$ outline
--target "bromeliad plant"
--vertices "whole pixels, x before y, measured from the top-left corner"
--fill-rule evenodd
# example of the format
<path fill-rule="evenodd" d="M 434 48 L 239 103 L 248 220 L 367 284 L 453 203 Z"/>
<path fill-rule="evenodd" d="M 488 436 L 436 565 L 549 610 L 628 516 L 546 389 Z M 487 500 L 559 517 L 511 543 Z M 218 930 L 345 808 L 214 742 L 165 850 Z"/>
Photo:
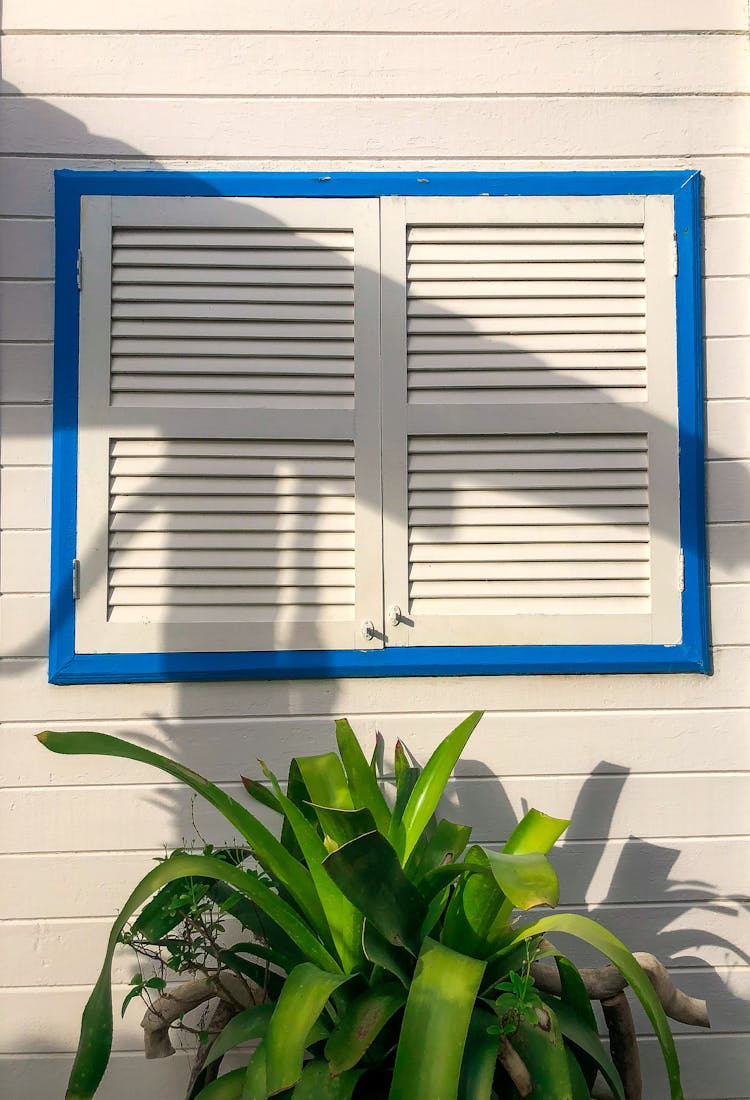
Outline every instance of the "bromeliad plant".
<path fill-rule="evenodd" d="M 581 915 L 551 914 L 521 924 L 516 911 L 557 904 L 560 886 L 546 855 L 569 823 L 531 809 L 499 852 L 469 845 L 470 827 L 434 817 L 448 779 L 481 715 L 470 714 L 437 748 L 423 770 L 411 766 L 403 750 L 397 746 L 395 804 L 391 807 L 347 720 L 336 722 L 338 752 L 293 759 L 285 786 L 262 764 L 267 783 L 244 779 L 247 794 L 280 817 L 280 840 L 240 803 L 184 765 L 103 733 L 42 733 L 38 738 L 52 752 L 123 757 L 154 765 L 184 783 L 219 810 L 246 847 L 206 854 L 175 853 L 146 874 L 126 902 L 112 929 L 102 971 L 84 1011 L 78 1051 L 68 1085 L 67 1100 L 90 1100 L 107 1068 L 112 1042 L 111 962 L 117 943 L 134 933 L 157 945 L 205 899 L 239 920 L 248 938 L 225 949 L 213 942 L 218 986 L 241 982 L 251 995 L 236 997 L 220 1032 L 202 1036 L 211 1049 L 189 1095 L 197 1100 L 503 1100 L 531 1095 L 539 1100 L 587 1100 L 599 1071 L 618 1100 L 626 1100 L 621 1079 L 600 1037 L 580 971 L 548 941 L 549 934 L 568 933 L 599 949 L 620 971 L 642 1003 L 661 1045 L 673 1100 L 683 1099 L 675 1047 L 662 1006 L 641 966 L 623 944 L 596 922 Z M 540 991 L 533 980 L 534 965 L 545 955 L 553 958 L 559 974 L 559 996 Z M 215 1076 L 223 1056 L 248 1040 L 260 1040 L 244 1066 Z"/>

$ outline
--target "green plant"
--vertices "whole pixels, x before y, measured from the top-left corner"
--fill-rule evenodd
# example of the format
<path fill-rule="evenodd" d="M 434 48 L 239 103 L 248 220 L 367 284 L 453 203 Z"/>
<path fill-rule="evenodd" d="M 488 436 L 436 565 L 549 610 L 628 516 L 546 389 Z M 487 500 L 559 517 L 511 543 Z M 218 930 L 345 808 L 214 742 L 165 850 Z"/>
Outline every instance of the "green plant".
<path fill-rule="evenodd" d="M 185 766 L 135 745 L 99 733 L 42 733 L 38 738 L 53 752 L 117 756 L 152 764 L 188 785 L 223 814 L 247 847 L 194 854 L 177 851 L 149 872 L 130 895 L 113 926 L 102 971 L 84 1011 L 79 1045 L 66 1100 L 90 1100 L 106 1071 L 112 1040 L 111 962 L 122 936 L 166 948 L 177 970 L 198 970 L 214 982 L 230 976 L 248 986 L 219 1034 L 201 1035 L 210 1048 L 205 1066 L 216 1068 L 224 1054 L 251 1038 L 260 1042 L 246 1064 L 211 1081 L 207 1071 L 190 1092 L 198 1100 L 264 1100 L 271 1096 L 311 1100 L 507 1100 L 528 1094 L 527 1079 L 537 1100 L 582 1100 L 589 1097 L 594 1076 L 601 1071 L 618 1100 L 625 1100 L 620 1076 L 598 1035 L 588 994 L 577 968 L 549 942 L 548 934 L 567 933 L 595 946 L 619 969 L 641 1001 L 662 1047 L 672 1100 L 683 1100 L 675 1048 L 662 1006 L 643 970 L 624 944 L 584 915 L 553 914 L 521 924 L 515 912 L 557 904 L 560 885 L 546 855 L 569 823 L 530 809 L 499 852 L 469 845 L 470 828 L 434 817 L 447 781 L 481 714 L 475 711 L 442 741 L 422 770 L 412 766 L 400 744 L 396 753 L 395 800 L 391 807 L 347 720 L 336 722 L 338 752 L 292 759 L 285 789 L 263 764 L 267 784 L 245 779 L 247 794 L 280 817 L 280 840 L 243 805 Z M 543 956 L 554 958 L 560 978 L 559 997 L 536 990 L 532 971 Z M 223 948 L 216 931 L 226 911 L 239 920 L 247 939 Z M 194 940 L 185 954 L 185 921 L 192 922 Z"/>

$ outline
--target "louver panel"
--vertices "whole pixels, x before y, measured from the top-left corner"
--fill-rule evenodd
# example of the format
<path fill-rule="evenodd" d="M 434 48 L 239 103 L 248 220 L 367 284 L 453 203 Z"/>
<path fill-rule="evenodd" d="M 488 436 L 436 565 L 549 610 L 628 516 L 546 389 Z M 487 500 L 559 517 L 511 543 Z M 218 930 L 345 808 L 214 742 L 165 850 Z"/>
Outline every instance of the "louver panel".
<path fill-rule="evenodd" d="M 407 225 L 406 245 L 408 401 L 413 404 L 464 403 L 644 399 L 647 372 L 645 236 L 643 215 L 634 213 L 629 224 L 597 224 Z"/>
<path fill-rule="evenodd" d="M 171 227 L 114 225 L 112 236 L 111 370 L 111 403 L 116 406 L 201 408 L 206 407 L 331 408 L 352 409 L 354 400 L 354 231 L 350 229 L 179 226 Z"/>
<path fill-rule="evenodd" d="M 408 493 L 410 615 L 470 614 L 490 616 L 528 613 L 567 614 L 647 611 L 650 594 L 649 494 L 647 436 L 643 433 L 579 435 L 574 433 L 559 436 L 425 437 L 410 439 Z"/>
<path fill-rule="evenodd" d="M 344 441 L 212 441 L 119 439 L 111 444 L 108 614 L 110 621 L 226 622 L 303 621 L 354 616 L 354 445 Z"/>

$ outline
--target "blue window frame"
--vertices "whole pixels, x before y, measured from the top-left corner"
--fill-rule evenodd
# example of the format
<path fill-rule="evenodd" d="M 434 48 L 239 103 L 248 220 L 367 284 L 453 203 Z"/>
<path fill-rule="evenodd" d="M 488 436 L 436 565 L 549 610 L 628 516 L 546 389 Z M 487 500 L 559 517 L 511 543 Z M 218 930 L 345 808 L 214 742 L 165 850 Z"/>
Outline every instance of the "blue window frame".
<path fill-rule="evenodd" d="M 494 173 L 280 173 L 84 172 L 56 171 L 56 282 L 51 601 L 49 679 L 57 684 L 370 676 L 561 673 L 709 672 L 705 549 L 701 265 L 700 176 L 698 172 Z M 88 195 L 309 197 L 448 196 L 673 195 L 678 265 L 676 281 L 680 508 L 680 537 L 684 566 L 681 642 L 674 645 L 481 645 L 404 647 L 373 650 L 181 653 L 76 653 L 74 592 L 71 577 L 76 548 L 79 300 L 76 271 L 80 240 L 80 199 Z"/>

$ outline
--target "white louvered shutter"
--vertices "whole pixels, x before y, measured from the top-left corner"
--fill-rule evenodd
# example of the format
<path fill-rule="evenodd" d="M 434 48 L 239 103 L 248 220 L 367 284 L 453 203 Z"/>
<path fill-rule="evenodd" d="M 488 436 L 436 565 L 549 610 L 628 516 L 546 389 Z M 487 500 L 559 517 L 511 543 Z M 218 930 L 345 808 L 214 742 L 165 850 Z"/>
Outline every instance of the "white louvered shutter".
<path fill-rule="evenodd" d="M 387 645 L 678 643 L 680 639 L 680 610 L 676 342 L 672 199 L 661 197 L 383 198 L 381 208 L 385 603 L 401 610 L 399 625 L 388 627 Z"/>
<path fill-rule="evenodd" d="M 159 652 L 361 648 L 382 646 L 382 636 L 366 642 L 359 633 L 362 619 L 382 623 L 382 568 L 380 546 L 380 448 L 377 273 L 379 240 L 377 200 L 90 197 L 83 199 L 77 544 L 81 584 L 76 616 L 76 650 L 83 652 Z"/>

